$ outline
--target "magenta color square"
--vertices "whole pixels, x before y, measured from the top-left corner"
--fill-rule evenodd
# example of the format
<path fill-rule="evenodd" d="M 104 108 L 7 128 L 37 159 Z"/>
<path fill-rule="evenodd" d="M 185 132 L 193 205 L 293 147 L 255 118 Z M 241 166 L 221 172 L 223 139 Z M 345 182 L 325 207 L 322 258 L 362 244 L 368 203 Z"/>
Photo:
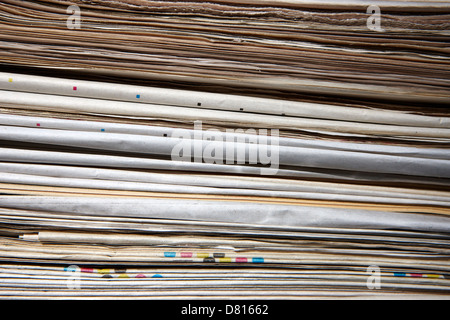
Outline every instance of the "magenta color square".
<path fill-rule="evenodd" d="M 77 89 L 76 85 L 75 87 L 74 85 L 73 90 L 76 91 Z"/>
<path fill-rule="evenodd" d="M 40 125 L 40 123 L 35 124 L 39 127 Z"/>
<path fill-rule="evenodd" d="M 193 255 L 193 253 L 191 252 L 181 252 L 181 257 L 186 258 L 191 258 Z"/>

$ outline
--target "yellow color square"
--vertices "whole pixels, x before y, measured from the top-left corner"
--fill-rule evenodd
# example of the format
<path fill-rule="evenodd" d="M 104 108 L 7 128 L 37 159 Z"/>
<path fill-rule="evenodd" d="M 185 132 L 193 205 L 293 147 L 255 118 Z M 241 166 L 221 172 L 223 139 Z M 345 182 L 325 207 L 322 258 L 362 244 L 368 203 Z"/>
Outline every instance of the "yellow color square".
<path fill-rule="evenodd" d="M 13 78 L 9 78 L 9 82 L 13 82 Z"/>
<path fill-rule="evenodd" d="M 99 269 L 97 270 L 98 274 L 108 274 L 112 271 L 109 269 Z"/>

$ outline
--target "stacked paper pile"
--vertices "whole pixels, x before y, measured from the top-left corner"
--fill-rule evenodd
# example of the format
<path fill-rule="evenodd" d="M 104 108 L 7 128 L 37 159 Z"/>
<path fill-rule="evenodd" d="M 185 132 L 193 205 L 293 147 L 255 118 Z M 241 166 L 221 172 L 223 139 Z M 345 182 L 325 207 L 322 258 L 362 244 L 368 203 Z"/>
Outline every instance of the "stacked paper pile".
<path fill-rule="evenodd" d="M 447 2 L 371 1 L 380 8 L 381 30 L 373 30 L 367 25 L 369 4 L 362 1 L 227 1 L 192 2 L 164 1 L 13 1 L 1 2 L 0 56 L 0 297 L 5 298 L 324 298 L 450 298 L 450 116 L 448 26 L 450 6 Z M 69 28 L 69 21 L 78 10 L 81 18 L 79 28 Z"/>

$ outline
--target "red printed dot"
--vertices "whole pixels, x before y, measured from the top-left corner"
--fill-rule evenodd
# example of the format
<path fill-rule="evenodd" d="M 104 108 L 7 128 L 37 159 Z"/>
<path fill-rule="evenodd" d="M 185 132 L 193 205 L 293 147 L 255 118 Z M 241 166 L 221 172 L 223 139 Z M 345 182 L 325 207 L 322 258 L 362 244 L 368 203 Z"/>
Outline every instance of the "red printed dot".
<path fill-rule="evenodd" d="M 76 85 L 75 87 L 74 85 L 73 90 L 76 91 L 77 89 Z"/>
<path fill-rule="evenodd" d="M 135 278 L 145 278 L 147 277 L 143 274 L 138 274 L 138 276 L 137 274 Z"/>
<path fill-rule="evenodd" d="M 38 123 L 35 125 L 39 127 L 40 125 L 40 123 Z"/>
<path fill-rule="evenodd" d="M 191 252 L 181 252 L 181 257 L 186 258 L 191 258 L 193 255 L 193 253 Z"/>

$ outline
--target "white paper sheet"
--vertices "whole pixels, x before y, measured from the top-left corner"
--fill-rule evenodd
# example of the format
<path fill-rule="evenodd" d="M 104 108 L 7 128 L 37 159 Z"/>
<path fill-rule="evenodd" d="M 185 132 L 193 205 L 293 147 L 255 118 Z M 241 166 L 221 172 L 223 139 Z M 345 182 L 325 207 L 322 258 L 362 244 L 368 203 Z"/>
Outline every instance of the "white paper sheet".
<path fill-rule="evenodd" d="M 289 205 L 278 205 L 243 202 L 167 199 L 109 198 L 83 197 L 56 197 L 0 196 L 0 206 L 8 208 L 74 213 L 82 215 L 95 215 L 173 219 L 244 223 L 259 225 L 318 227 L 353 228 L 392 229 L 438 232 L 450 232 L 450 217 L 430 214 L 415 214 L 352 209 L 331 208 Z"/>

